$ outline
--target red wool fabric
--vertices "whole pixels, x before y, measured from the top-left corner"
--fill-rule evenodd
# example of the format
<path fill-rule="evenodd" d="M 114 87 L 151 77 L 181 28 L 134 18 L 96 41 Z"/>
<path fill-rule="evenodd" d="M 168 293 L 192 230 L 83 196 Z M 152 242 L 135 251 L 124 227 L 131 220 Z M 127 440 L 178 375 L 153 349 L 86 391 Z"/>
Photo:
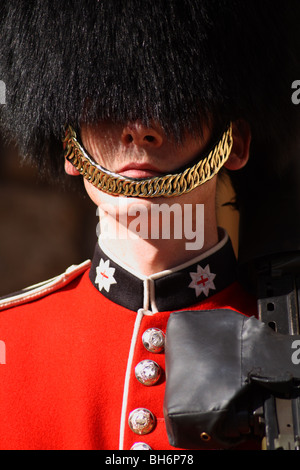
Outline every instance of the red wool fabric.
<path fill-rule="evenodd" d="M 129 352 L 137 313 L 115 304 L 100 293 L 92 284 L 89 278 L 89 267 L 62 287 L 47 295 L 20 305 L 3 307 L 0 313 L 0 339 L 6 345 L 6 363 L 0 365 L 1 384 L 0 391 L 0 449 L 5 450 L 24 449 L 28 450 L 119 449 L 121 419 L 125 377 Z M 135 442 L 144 441 L 154 450 L 174 450 L 168 442 L 163 415 L 163 403 L 165 383 L 164 373 L 156 385 L 148 387 L 138 382 L 134 375 L 134 366 L 143 359 L 153 359 L 165 370 L 164 353 L 152 354 L 144 348 L 141 338 L 146 328 L 155 327 L 165 332 L 170 312 L 159 312 L 152 316 L 144 316 L 141 322 L 134 351 L 128 391 L 128 401 L 124 415 L 123 450 L 129 450 Z M 246 293 L 238 283 L 234 284 L 187 309 L 231 308 L 248 315 L 256 314 L 256 303 Z M 155 429 L 147 435 L 139 436 L 130 429 L 127 422 L 130 411 L 139 407 L 148 408 L 156 417 L 157 423 Z"/>

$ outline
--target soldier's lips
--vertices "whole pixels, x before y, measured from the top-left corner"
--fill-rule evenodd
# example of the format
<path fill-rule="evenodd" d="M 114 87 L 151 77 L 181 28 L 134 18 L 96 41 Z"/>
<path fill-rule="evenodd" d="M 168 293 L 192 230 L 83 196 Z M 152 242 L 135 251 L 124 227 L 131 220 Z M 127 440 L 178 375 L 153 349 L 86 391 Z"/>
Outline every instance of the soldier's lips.
<path fill-rule="evenodd" d="M 147 178 L 154 177 L 162 175 L 162 172 L 158 169 L 148 164 L 139 164 L 131 163 L 121 168 L 117 173 L 123 175 L 121 176 L 125 176 L 133 178 Z"/>

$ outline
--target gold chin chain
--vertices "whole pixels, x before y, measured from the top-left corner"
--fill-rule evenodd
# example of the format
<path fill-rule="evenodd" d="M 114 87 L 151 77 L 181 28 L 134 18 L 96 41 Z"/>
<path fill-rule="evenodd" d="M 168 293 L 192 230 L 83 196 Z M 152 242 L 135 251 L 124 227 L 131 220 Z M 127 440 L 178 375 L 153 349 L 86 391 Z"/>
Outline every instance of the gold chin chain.
<path fill-rule="evenodd" d="M 71 126 L 67 126 L 65 138 L 63 140 L 65 147 L 65 156 L 79 172 L 86 179 L 99 190 L 112 195 L 120 196 L 150 198 L 157 197 L 168 197 L 179 196 L 189 192 L 201 185 L 215 176 L 219 171 L 229 157 L 232 147 L 233 142 L 232 135 L 232 123 L 230 123 L 220 140 L 210 152 L 202 159 L 194 165 L 178 173 L 142 179 L 129 178 L 109 171 L 99 165 L 93 161 L 80 144 L 77 139 L 76 133 Z"/>

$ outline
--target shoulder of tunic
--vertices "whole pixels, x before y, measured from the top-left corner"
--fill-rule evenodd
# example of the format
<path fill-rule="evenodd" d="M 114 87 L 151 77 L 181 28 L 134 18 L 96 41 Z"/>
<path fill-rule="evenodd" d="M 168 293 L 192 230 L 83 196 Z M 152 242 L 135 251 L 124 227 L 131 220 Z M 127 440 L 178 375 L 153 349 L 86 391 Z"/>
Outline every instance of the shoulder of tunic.
<path fill-rule="evenodd" d="M 91 260 L 87 260 L 78 265 L 73 265 L 66 269 L 66 271 L 55 277 L 10 294 L 0 297 L 0 311 L 36 300 L 54 292 L 65 286 L 81 275 L 91 266 Z"/>

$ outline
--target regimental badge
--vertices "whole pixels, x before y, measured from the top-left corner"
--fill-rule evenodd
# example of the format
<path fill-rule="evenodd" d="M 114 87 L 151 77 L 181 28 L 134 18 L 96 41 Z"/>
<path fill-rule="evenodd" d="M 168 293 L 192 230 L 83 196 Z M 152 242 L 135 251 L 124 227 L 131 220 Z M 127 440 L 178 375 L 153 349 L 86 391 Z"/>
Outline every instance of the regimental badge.
<path fill-rule="evenodd" d="M 203 292 L 207 298 L 210 289 L 216 290 L 216 288 L 213 281 L 217 275 L 210 272 L 210 266 L 208 265 L 204 268 L 197 264 L 197 273 L 193 272 L 189 273 L 193 281 L 188 286 L 195 289 L 195 293 L 197 297 Z"/>
<path fill-rule="evenodd" d="M 116 284 L 117 282 L 114 277 L 115 270 L 116 269 L 109 266 L 110 261 L 109 260 L 105 261 L 101 258 L 99 265 L 96 269 L 96 276 L 95 283 L 99 285 L 99 291 L 100 291 L 104 288 L 108 293 L 112 284 Z"/>

